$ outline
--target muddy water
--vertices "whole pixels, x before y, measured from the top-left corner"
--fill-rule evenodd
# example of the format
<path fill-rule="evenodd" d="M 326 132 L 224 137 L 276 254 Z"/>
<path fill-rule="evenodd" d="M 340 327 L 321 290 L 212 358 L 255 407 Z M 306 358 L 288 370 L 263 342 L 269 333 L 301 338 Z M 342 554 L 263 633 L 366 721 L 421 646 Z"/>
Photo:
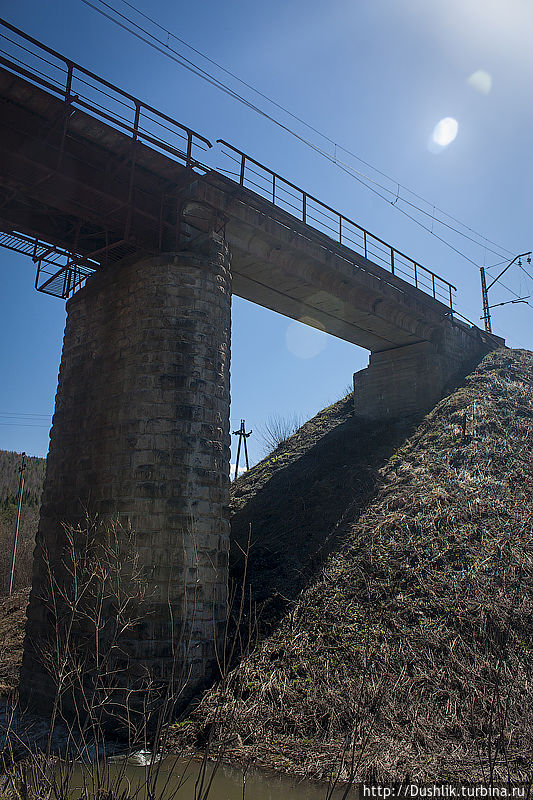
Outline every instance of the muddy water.
<path fill-rule="evenodd" d="M 151 754 L 141 752 L 128 759 L 117 756 L 109 758 L 107 762 L 95 763 L 95 752 L 90 748 L 87 761 L 74 763 L 56 762 L 53 780 L 58 793 L 54 796 L 67 797 L 71 800 L 100 800 L 111 797 L 133 800 L 195 800 L 327 800 L 327 786 L 307 781 L 296 782 L 285 777 L 255 770 L 248 770 L 244 783 L 242 770 L 225 765 L 208 764 L 203 784 L 199 782 L 200 764 L 181 759 L 168 758 L 158 765 L 145 765 Z M 0 701 L 0 750 L 5 747 L 9 731 L 17 730 L 15 738 L 38 749 L 46 746 L 50 727 L 42 720 L 27 716 L 23 725 L 16 710 Z M 28 768 L 26 778 L 32 789 L 42 788 L 43 778 L 42 767 L 37 760 L 34 769 Z M 64 750 L 68 734 L 58 726 L 55 737 L 58 750 Z M 330 800 L 342 800 L 345 789 L 339 789 L 330 796 Z M 350 800 L 358 799 L 358 792 L 353 788 L 346 797 Z M 0 775 L 0 796 L 2 792 L 2 779 L 10 781 L 9 777 Z M 205 793 L 215 771 L 208 794 Z"/>
<path fill-rule="evenodd" d="M 216 770 L 206 800 L 275 800 L 326 800 L 328 787 L 306 781 L 297 783 L 287 778 L 250 770 L 243 779 L 243 771 L 226 765 L 220 765 Z M 70 800 L 79 800 L 105 796 L 105 790 L 114 789 L 128 790 L 126 796 L 139 800 L 152 797 L 146 790 L 146 784 L 155 778 L 154 767 L 118 763 L 106 764 L 103 786 L 104 792 L 98 795 L 91 777 L 94 767 L 77 767 L 72 777 Z M 155 796 L 160 800 L 203 800 L 214 769 L 209 763 L 202 786 L 199 780 L 200 765 L 181 760 L 167 759 L 159 766 Z M 345 790 L 339 788 L 331 797 L 335 800 L 341 800 Z M 347 796 L 353 800 L 358 796 L 353 788 Z"/>

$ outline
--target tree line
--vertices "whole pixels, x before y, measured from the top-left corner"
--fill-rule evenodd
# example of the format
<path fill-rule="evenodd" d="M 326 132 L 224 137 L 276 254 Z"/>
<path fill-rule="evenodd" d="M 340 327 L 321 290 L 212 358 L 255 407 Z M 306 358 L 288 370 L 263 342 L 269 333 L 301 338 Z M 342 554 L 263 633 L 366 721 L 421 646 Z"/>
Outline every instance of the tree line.
<path fill-rule="evenodd" d="M 40 504 L 45 471 L 46 459 L 27 455 L 24 476 L 24 487 L 22 502 L 14 586 L 15 590 L 31 585 L 32 560 L 35 536 L 38 524 Z M 16 517 L 20 473 L 19 469 L 22 461 L 22 454 L 10 451 L 0 450 L 0 595 L 5 593 L 7 589 L 8 574 L 11 561 L 12 543 Z"/>

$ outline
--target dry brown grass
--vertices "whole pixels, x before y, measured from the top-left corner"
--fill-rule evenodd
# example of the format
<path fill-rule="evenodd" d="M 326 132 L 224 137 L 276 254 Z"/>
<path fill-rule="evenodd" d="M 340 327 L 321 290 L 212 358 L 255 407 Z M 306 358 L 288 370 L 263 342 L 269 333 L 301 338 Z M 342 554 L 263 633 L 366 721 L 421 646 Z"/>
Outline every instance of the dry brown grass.
<path fill-rule="evenodd" d="M 318 578 L 299 597 L 276 630 L 232 671 L 226 683 L 209 690 L 183 732 L 200 736 L 206 731 L 234 757 L 321 779 L 339 771 L 347 778 L 351 765 L 338 763 L 343 747 L 354 756 L 355 779 L 394 780 L 518 780 L 531 777 L 533 716 L 532 672 L 533 660 L 533 467 L 533 353 L 503 350 L 488 355 L 461 388 L 442 401 L 381 470 L 376 497 L 361 514 L 354 515 L 341 547 L 332 555 Z"/>
<path fill-rule="evenodd" d="M 208 742 L 213 753 L 218 746 L 225 756 L 319 779 L 335 774 L 378 780 L 517 780 L 529 778 L 533 761 L 533 696 L 531 690 L 533 656 L 533 466 L 533 353 L 503 350 L 489 355 L 458 390 L 442 401 L 391 457 L 384 440 L 400 439 L 396 430 L 384 428 L 380 453 L 386 453 L 386 462 L 356 503 L 342 507 L 342 540 L 320 573 L 287 609 L 280 624 L 219 684 L 210 689 L 191 718 L 177 726 L 176 741 Z M 289 466 L 294 481 L 300 468 L 311 498 L 316 482 L 340 480 L 351 467 L 342 448 L 339 465 L 318 459 L 330 445 L 363 432 L 361 424 L 350 425 L 341 402 L 317 417 L 306 433 L 306 426 L 272 459 L 235 484 L 234 510 L 239 513 L 256 493 L 273 484 L 267 505 L 276 499 L 274 472 L 282 476 Z M 0 607 L 3 624 L 3 663 L 0 679 L 5 690 L 14 686 L 22 638 L 25 598 L 21 592 Z M 313 472 L 306 461 L 306 450 L 313 453 Z M 339 502 L 331 492 L 322 502 Z M 319 475 L 319 463 L 326 464 L 326 476 Z M 287 491 L 278 494 L 285 503 Z"/>

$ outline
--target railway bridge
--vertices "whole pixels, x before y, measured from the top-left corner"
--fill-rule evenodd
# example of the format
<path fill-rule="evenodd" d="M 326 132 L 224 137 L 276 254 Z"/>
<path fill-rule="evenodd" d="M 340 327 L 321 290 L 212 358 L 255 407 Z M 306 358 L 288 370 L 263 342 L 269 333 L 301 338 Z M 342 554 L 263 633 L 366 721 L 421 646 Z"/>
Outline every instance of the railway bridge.
<path fill-rule="evenodd" d="M 35 557 L 20 694 L 35 711 L 51 711 L 59 673 L 45 654 L 67 612 L 75 569 L 67 545 L 82 536 L 85 515 L 134 534 L 128 541 L 149 584 L 142 619 L 122 631 L 114 675 L 122 673 L 121 688 L 139 686 L 144 674 L 159 682 L 178 682 L 183 703 L 207 680 L 222 649 L 226 616 L 228 563 L 230 306 L 232 293 L 370 350 L 370 366 L 355 375 L 355 413 L 373 418 L 414 415 L 432 407 L 453 375 L 494 347 L 496 339 L 461 321 L 453 309 L 455 286 L 225 141 L 216 144 L 14 28 L 4 21 L 0 30 L 4 43 L 0 64 L 0 244 L 31 256 L 36 265 L 36 288 L 66 299 L 68 312 Z M 78 653 L 88 654 L 96 634 L 106 639 L 108 628 L 78 614 L 71 626 Z M 227 159 L 228 171 L 209 165 L 214 149 Z M 92 657 L 87 673 L 94 689 L 98 667 Z M 106 614 L 116 613 L 117 598 L 106 597 Z"/>

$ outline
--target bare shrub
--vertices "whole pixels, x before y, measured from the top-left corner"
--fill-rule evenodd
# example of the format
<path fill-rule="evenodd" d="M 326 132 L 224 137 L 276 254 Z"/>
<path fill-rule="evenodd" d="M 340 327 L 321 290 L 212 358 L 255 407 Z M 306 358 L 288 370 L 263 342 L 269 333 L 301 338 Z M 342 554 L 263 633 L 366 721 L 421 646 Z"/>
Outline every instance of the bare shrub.
<path fill-rule="evenodd" d="M 302 419 L 296 412 L 291 415 L 285 416 L 278 414 L 271 415 L 260 429 L 260 434 L 263 444 L 263 449 L 265 453 L 269 453 L 281 445 L 301 427 L 302 423 Z"/>
<path fill-rule="evenodd" d="M 0 737 L 4 744 L 1 765 L 10 800 L 70 800 L 74 797 L 100 797 L 113 800 L 189 797 L 206 800 L 226 749 L 219 746 L 214 760 L 210 751 L 211 733 L 206 734 L 202 763 L 194 768 L 179 763 L 172 722 L 188 678 L 183 656 L 190 644 L 177 627 L 173 646 L 175 667 L 166 681 L 155 679 L 147 668 L 141 669 L 128 658 L 128 641 L 150 609 L 149 569 L 140 563 L 134 532 L 113 521 L 104 525 L 88 519 L 83 527 L 64 526 L 65 547 L 60 557 L 43 556 L 49 577 L 42 598 L 51 617 L 51 633 L 39 645 L 41 657 L 55 689 L 48 728 L 28 715 L 21 716 L 14 701 L 0 724 Z M 214 642 L 222 683 L 237 654 L 248 654 L 254 620 L 247 593 L 246 572 L 242 582 L 233 588 L 228 606 L 223 645 Z M 146 769 L 133 787 L 127 774 L 128 754 L 134 752 Z M 105 759 L 117 748 L 116 732 L 122 733 L 124 758 Z M 172 755 L 174 760 L 163 767 L 166 757 Z"/>

